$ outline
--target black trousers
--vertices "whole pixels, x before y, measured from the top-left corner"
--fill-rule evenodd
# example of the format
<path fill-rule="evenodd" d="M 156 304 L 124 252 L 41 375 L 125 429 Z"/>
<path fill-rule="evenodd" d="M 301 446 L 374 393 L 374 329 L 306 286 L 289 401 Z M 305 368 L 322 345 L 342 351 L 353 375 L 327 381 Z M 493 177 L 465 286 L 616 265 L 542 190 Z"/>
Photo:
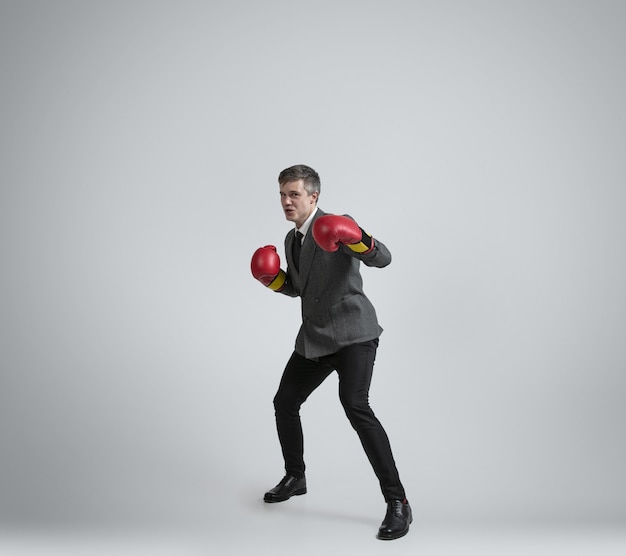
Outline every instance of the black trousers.
<path fill-rule="evenodd" d="M 369 406 L 369 392 L 378 342 L 378 339 L 343 348 L 335 354 L 322 357 L 318 360 L 310 360 L 294 352 L 286 365 L 274 402 L 278 435 L 285 463 L 285 472 L 298 478 L 304 476 L 305 471 L 303 435 L 300 417 L 300 408 L 312 392 L 335 370 L 339 375 L 339 397 L 348 419 L 360 438 L 361 443 L 377 477 L 385 500 L 404 499 L 405 493 L 399 477 L 387 434 Z"/>

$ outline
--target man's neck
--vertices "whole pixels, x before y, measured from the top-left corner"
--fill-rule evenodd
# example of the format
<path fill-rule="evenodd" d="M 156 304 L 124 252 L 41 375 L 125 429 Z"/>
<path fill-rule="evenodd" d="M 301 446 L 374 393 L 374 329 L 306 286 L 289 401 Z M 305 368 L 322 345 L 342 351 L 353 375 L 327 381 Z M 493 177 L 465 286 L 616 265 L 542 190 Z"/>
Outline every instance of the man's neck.
<path fill-rule="evenodd" d="M 315 214 L 317 210 L 317 205 L 315 205 L 311 212 L 308 216 L 299 227 L 296 224 L 296 231 L 298 231 L 305 235 Z"/>

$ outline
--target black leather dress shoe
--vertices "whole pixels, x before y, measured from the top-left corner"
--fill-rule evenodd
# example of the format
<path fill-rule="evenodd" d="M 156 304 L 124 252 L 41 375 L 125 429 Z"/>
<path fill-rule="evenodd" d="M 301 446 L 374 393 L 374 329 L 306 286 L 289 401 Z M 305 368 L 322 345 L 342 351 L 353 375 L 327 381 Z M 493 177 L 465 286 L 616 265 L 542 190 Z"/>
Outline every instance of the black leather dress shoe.
<path fill-rule="evenodd" d="M 407 534 L 409 530 L 409 526 L 412 521 L 412 512 L 408 501 L 394 500 L 388 502 L 388 506 L 386 515 L 377 534 L 377 538 L 381 540 L 393 540 L 401 537 Z"/>
<path fill-rule="evenodd" d="M 306 480 L 304 477 L 300 479 L 294 477 L 290 475 L 286 475 L 280 482 L 279 484 L 264 495 L 264 501 L 268 503 L 281 502 L 287 500 L 291 497 L 297 495 L 304 495 L 307 491 L 306 484 Z"/>

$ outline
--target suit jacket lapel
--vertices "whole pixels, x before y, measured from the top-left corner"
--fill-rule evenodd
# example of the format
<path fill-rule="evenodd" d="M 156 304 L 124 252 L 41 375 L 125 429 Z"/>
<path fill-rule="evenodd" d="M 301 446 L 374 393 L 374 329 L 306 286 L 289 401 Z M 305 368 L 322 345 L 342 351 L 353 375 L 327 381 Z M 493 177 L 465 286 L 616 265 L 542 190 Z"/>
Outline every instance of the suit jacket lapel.
<path fill-rule="evenodd" d="M 287 235 L 285 247 L 286 249 L 286 257 L 290 276 L 295 288 L 301 292 L 306 284 L 311 266 L 314 258 L 315 252 L 318 247 L 312 235 L 312 228 L 313 224 L 318 217 L 326 214 L 318 208 L 317 212 L 305 237 L 302 247 L 299 264 L 299 270 L 295 269 L 293 257 L 293 247 L 295 240 L 295 230 L 292 229 Z"/>
<path fill-rule="evenodd" d="M 309 273 L 314 257 L 316 250 L 319 248 L 314 240 L 312 232 L 313 225 L 316 219 L 325 214 L 322 210 L 318 208 L 304 240 L 300 257 L 300 279 L 303 289 L 308 279 Z"/>
<path fill-rule="evenodd" d="M 314 256 L 314 253 L 317 246 L 313 238 L 310 229 L 304 240 L 300 257 L 300 278 L 303 288 L 306 283 Z"/>

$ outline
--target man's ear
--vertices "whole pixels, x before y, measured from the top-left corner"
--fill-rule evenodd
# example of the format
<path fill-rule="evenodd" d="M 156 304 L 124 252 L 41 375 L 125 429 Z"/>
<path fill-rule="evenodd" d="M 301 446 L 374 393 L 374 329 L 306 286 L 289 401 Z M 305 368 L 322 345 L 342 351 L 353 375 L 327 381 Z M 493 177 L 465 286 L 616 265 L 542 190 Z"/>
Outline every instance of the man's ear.
<path fill-rule="evenodd" d="M 310 196 L 313 203 L 317 203 L 319 193 L 316 191 L 317 192 L 313 192 Z"/>

